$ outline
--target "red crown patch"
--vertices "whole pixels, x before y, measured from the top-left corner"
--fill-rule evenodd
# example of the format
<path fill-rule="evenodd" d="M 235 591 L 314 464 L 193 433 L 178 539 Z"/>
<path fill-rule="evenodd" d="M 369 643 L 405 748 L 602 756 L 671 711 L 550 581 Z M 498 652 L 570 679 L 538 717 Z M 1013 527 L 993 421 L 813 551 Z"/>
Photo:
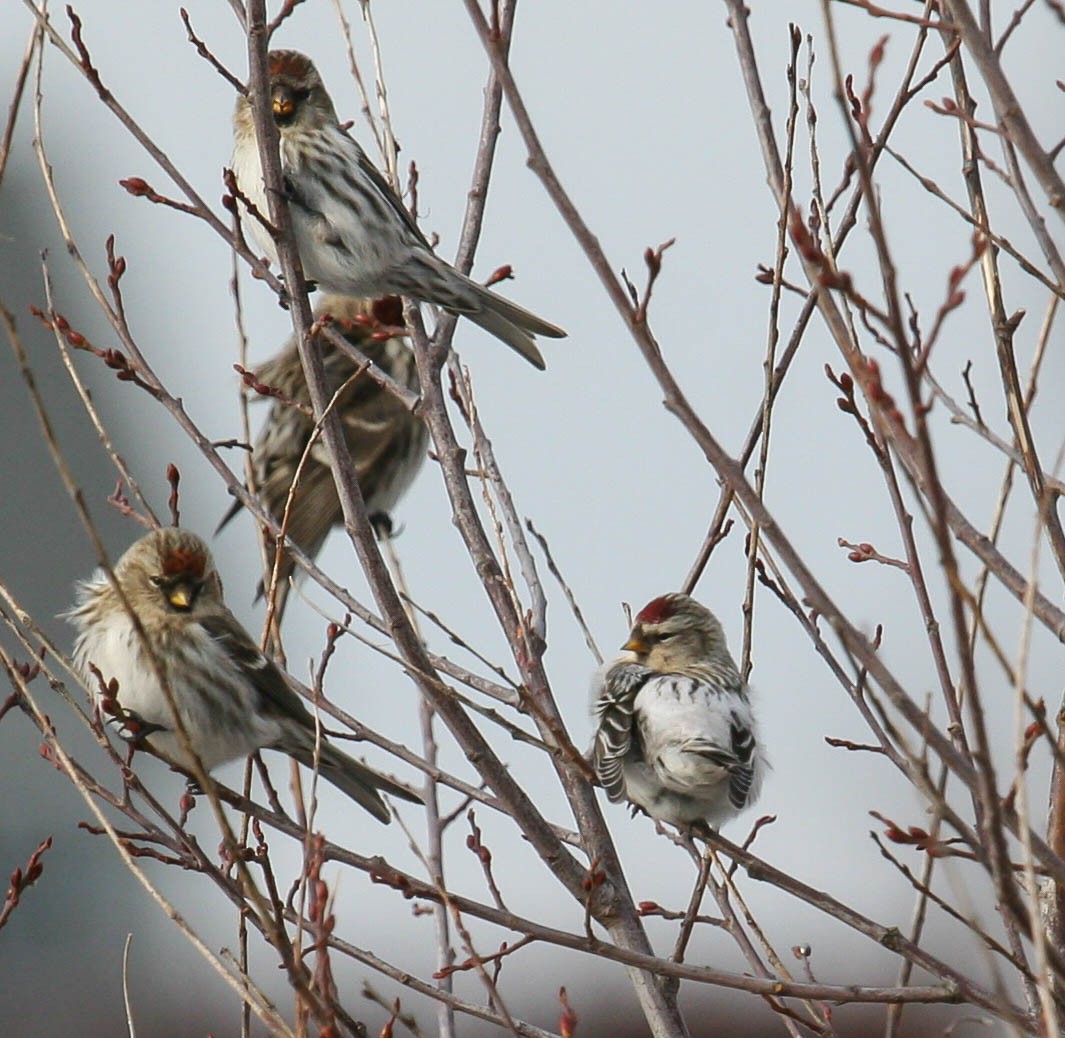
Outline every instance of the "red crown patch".
<path fill-rule="evenodd" d="M 271 78 L 285 76 L 294 79 L 304 79 L 313 67 L 311 61 L 304 55 L 296 51 L 283 50 L 270 53 L 268 63 L 268 71 Z"/>
<path fill-rule="evenodd" d="M 675 612 L 671 594 L 656 598 L 643 607 L 636 617 L 634 622 L 646 624 L 658 624 L 669 618 Z"/>
<path fill-rule="evenodd" d="M 175 548 L 164 556 L 162 563 L 163 573 L 169 576 L 186 575 L 200 580 L 204 575 L 206 564 L 206 559 L 203 553 L 194 549 L 182 548 Z"/>

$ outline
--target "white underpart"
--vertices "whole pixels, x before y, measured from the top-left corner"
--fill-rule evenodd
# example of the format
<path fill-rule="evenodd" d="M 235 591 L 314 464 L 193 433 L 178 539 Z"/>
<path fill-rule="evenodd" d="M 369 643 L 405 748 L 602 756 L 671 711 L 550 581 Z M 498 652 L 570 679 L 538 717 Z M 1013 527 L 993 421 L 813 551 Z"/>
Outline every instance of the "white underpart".
<path fill-rule="evenodd" d="M 241 677 L 241 673 L 224 648 L 197 623 L 186 625 L 185 634 L 191 641 L 186 662 L 179 665 L 173 652 L 157 654 L 162 671 L 179 708 L 186 732 L 206 771 L 276 742 L 281 736 L 281 725 L 262 713 L 255 688 Z M 151 725 L 159 725 L 170 730 L 154 733 L 147 739 L 153 748 L 187 769 L 190 763 L 175 732 L 175 721 L 156 669 L 151 662 L 151 650 L 144 645 L 128 615 L 123 614 L 112 621 L 84 626 L 75 646 L 75 660 L 95 698 L 100 698 L 98 682 L 89 674 L 88 663 L 94 663 L 107 683 L 114 677 L 118 682 L 117 703 Z M 99 584 L 86 586 L 86 599 Z M 216 676 L 208 683 L 206 675 Z"/>
<path fill-rule="evenodd" d="M 705 757 L 705 749 L 715 747 L 731 753 L 732 742 L 731 721 L 734 714 L 739 725 L 754 732 L 756 744 L 751 763 L 753 777 L 747 805 L 757 799 L 767 765 L 751 709 L 746 698 L 733 691 L 719 691 L 709 684 L 676 675 L 664 675 L 648 681 L 635 698 L 634 714 L 642 745 L 642 756 L 630 755 L 625 764 L 626 796 L 654 817 L 681 825 L 704 819 L 715 828 L 738 813 L 729 799 L 729 771 Z"/>
<path fill-rule="evenodd" d="M 380 195 L 358 170 L 363 151 L 356 142 L 336 126 L 323 129 L 328 145 L 326 153 L 335 171 L 331 186 L 320 176 L 309 173 L 301 158 L 302 146 L 295 132 L 280 138 L 281 174 L 291 182 L 299 202 L 288 207 L 305 277 L 326 291 L 358 298 L 382 296 L 397 291 L 388 273 L 402 269 L 410 259 L 412 244 L 399 228 L 400 219 L 391 209 L 391 203 Z M 236 148 L 232 167 L 241 189 L 268 220 L 269 211 L 258 148 L 245 146 Z M 276 264 L 277 256 L 274 241 L 260 222 L 244 213 L 245 225 L 268 257 Z M 354 192 L 339 170 L 366 185 L 366 194 Z M 387 225 L 389 233 L 369 233 L 368 226 Z"/>

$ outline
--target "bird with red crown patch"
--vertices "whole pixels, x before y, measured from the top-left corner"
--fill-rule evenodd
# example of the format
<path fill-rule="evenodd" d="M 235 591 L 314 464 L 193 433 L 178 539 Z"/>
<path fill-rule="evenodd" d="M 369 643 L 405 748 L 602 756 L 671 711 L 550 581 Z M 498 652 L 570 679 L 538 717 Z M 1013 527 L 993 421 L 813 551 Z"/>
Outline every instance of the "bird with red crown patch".
<path fill-rule="evenodd" d="M 281 50 L 269 52 L 270 105 L 279 136 L 281 172 L 295 239 L 305 276 L 328 292 L 359 299 L 396 295 L 437 305 L 451 313 L 467 317 L 539 368 L 545 367 L 535 336 L 562 338 L 566 333 L 562 329 L 475 282 L 438 257 L 397 194 L 354 139 L 340 126 L 334 104 L 310 58 L 297 51 Z M 264 218 L 269 212 L 250 97 L 239 95 L 234 116 L 234 146 L 232 169 L 242 194 Z M 242 205 L 246 226 L 270 259 L 277 261 L 277 246 L 269 229 Z"/>
<path fill-rule="evenodd" d="M 101 707 L 114 711 L 125 732 L 186 771 L 191 769 L 190 749 L 206 771 L 265 747 L 279 750 L 312 768 L 384 823 L 391 813 L 380 792 L 418 803 L 420 798 L 400 784 L 344 754 L 319 729 L 319 725 L 280 668 L 261 651 L 224 602 L 221 582 L 206 544 L 190 531 L 172 527 L 151 531 L 132 545 L 114 566 L 113 580 L 102 571 L 79 586 L 77 604 L 66 616 L 78 630 L 73 661 Z"/>
<path fill-rule="evenodd" d="M 620 656 L 596 671 L 592 688 L 597 726 L 591 755 L 596 774 L 612 802 L 626 800 L 655 819 L 687 827 L 703 822 L 716 829 L 756 800 L 768 765 L 750 703 L 750 694 L 728 650 L 722 626 L 712 612 L 686 594 L 670 593 L 651 600 L 637 615 Z"/>

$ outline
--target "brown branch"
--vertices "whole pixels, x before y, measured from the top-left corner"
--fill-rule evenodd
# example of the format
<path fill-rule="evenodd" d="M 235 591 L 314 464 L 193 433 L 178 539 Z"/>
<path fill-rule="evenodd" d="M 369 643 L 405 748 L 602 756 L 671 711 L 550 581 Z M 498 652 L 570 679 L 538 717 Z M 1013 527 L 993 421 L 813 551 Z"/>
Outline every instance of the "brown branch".
<path fill-rule="evenodd" d="M 945 10 L 977 66 L 990 95 L 997 117 L 1011 140 L 1024 156 L 1044 191 L 1050 206 L 1065 220 L 1065 186 L 1048 155 L 1037 139 L 1025 114 L 1025 109 L 1015 94 L 1003 71 L 999 58 L 992 44 L 978 24 L 966 0 L 944 0 Z"/>
<path fill-rule="evenodd" d="M 26 83 L 35 54 L 43 39 L 43 34 L 39 25 L 35 24 L 31 30 L 30 37 L 16 76 L 14 88 L 3 133 L 0 139 L 0 185 L 2 182 L 10 152 L 17 119 Z"/>

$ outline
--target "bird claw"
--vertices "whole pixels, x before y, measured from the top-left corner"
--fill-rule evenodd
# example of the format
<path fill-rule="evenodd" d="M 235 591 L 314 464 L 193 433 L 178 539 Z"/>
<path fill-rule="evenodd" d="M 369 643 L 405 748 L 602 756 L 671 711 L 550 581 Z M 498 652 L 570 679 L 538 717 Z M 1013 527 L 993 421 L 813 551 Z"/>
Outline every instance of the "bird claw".
<path fill-rule="evenodd" d="M 287 311 L 291 309 L 291 296 L 284 284 L 284 277 L 282 273 L 277 276 L 282 283 L 278 296 L 278 304 L 282 309 Z M 309 294 L 315 293 L 318 289 L 318 282 L 310 279 L 304 279 L 304 290 Z"/>
<path fill-rule="evenodd" d="M 378 540 L 385 541 L 392 539 L 395 528 L 391 517 L 387 512 L 382 511 L 373 513 L 369 517 L 369 521 L 373 529 Z"/>

